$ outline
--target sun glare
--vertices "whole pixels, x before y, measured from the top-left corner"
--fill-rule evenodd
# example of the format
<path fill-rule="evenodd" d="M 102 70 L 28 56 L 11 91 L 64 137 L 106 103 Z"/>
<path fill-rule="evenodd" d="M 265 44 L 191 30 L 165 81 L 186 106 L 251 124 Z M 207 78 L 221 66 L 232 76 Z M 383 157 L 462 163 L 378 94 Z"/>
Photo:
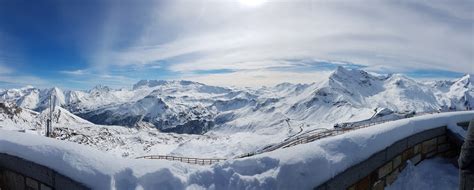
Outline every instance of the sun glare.
<path fill-rule="evenodd" d="M 268 0 L 238 0 L 240 4 L 241 3 L 243 5 L 251 7 L 255 7 L 260 6 L 266 2 Z"/>

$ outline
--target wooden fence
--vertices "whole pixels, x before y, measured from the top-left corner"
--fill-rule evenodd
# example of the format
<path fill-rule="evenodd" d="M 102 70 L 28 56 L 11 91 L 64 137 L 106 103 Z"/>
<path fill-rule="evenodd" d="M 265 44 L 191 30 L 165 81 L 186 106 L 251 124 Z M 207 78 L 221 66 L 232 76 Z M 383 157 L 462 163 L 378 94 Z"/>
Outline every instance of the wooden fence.
<path fill-rule="evenodd" d="M 143 156 L 135 158 L 138 159 L 157 159 L 174 161 L 178 161 L 191 164 L 206 165 L 211 165 L 218 162 L 226 160 L 227 159 L 213 158 L 196 158 L 184 157 L 165 155 L 149 155 L 147 156 Z"/>
<path fill-rule="evenodd" d="M 235 158 L 242 158 L 276 150 L 277 149 L 290 147 L 315 141 L 326 137 L 339 135 L 347 132 L 380 124 L 401 119 L 404 118 L 394 118 L 392 119 L 374 119 L 367 122 L 354 123 L 351 127 L 347 128 L 325 129 L 323 130 L 319 129 L 307 132 L 297 136 L 289 138 L 277 144 L 269 146 L 255 152 L 251 152 L 240 155 Z M 212 158 L 193 158 L 172 156 L 162 155 L 152 155 L 146 156 L 137 157 L 137 159 L 158 159 L 176 161 L 192 164 L 207 165 L 211 165 L 218 162 L 223 161 L 228 159 Z M 441 113 L 439 112 L 418 112 L 413 117 L 430 114 Z M 444 112 L 450 112 L 449 110 Z"/>

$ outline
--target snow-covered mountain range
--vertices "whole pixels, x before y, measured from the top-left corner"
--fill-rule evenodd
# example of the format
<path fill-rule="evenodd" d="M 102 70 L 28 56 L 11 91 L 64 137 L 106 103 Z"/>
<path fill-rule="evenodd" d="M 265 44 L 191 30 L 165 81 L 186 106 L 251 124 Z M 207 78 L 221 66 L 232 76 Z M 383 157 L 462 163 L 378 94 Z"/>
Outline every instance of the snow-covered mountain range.
<path fill-rule="evenodd" d="M 340 66 L 328 78 L 309 84 L 296 84 L 284 83 L 272 87 L 250 88 L 227 88 L 207 85 L 189 81 L 168 81 L 142 80 L 129 89 L 112 89 L 105 86 L 98 86 L 88 91 L 63 90 L 58 88 L 40 89 L 29 86 L 24 88 L 0 90 L 0 129 L 21 130 L 28 133 L 43 134 L 49 111 L 49 97 L 54 94 L 56 107 L 53 112 L 54 133 L 57 138 L 91 146 L 120 156 L 131 157 L 152 154 L 167 154 L 185 156 L 212 157 L 230 157 L 258 150 L 271 144 L 278 143 L 291 136 L 319 128 L 331 128 L 337 123 L 359 121 L 377 117 L 399 117 L 399 113 L 433 111 L 466 110 L 474 107 L 474 86 L 473 79 L 469 74 L 452 81 L 419 82 L 399 74 L 381 75 L 355 69 L 350 71 Z"/>
<path fill-rule="evenodd" d="M 366 119 L 373 115 L 376 109 L 385 108 L 398 112 L 409 111 L 464 110 L 474 107 L 474 90 L 473 79 L 469 74 L 457 80 L 449 81 L 419 82 L 399 74 L 385 75 L 371 74 L 362 70 L 348 70 L 339 66 L 327 79 L 310 84 L 293 84 L 285 83 L 272 87 L 264 87 L 257 89 L 244 89 L 217 87 L 189 81 L 167 81 L 143 80 L 134 85 L 132 89 L 111 89 L 105 86 L 98 86 L 88 91 L 81 91 L 63 90 L 58 88 L 46 89 L 39 89 L 32 86 L 19 89 L 9 89 L 0 91 L 0 102 L 13 102 L 20 107 L 40 112 L 48 107 L 48 97 L 53 94 L 56 98 L 56 105 L 84 119 L 96 124 L 131 126 L 153 126 L 164 132 L 189 133 L 202 134 L 214 128 L 228 130 L 253 130 L 281 125 L 285 125 L 284 120 L 289 119 L 311 123 L 333 123 L 346 121 Z"/>

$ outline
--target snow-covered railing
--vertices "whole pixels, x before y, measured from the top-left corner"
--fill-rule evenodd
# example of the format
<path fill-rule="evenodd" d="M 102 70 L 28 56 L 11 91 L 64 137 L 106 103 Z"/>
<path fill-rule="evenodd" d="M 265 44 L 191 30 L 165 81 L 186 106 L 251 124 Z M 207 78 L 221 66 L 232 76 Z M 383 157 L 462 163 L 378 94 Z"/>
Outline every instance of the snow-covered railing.
<path fill-rule="evenodd" d="M 369 120 L 366 122 L 356 123 L 349 128 L 323 129 L 319 128 L 302 134 L 290 137 L 286 139 L 280 143 L 274 145 L 268 146 L 262 149 L 255 152 L 251 152 L 240 155 L 235 158 L 242 158 L 276 150 L 282 148 L 286 148 L 315 141 L 326 137 L 338 135 L 351 131 L 372 126 L 396 120 L 404 119 L 406 118 L 393 118 L 391 119 L 377 119 Z M 137 159 L 161 159 L 165 160 L 178 161 L 186 163 L 194 164 L 207 165 L 211 165 L 218 162 L 226 160 L 227 159 L 205 158 L 196 158 L 180 157 L 164 155 L 152 155 L 146 156 L 137 157 Z M 450 110 L 441 112 L 437 111 L 431 112 L 420 112 L 416 113 L 413 117 L 430 114 L 434 114 L 450 112 L 454 112 L 457 110 Z"/>
<path fill-rule="evenodd" d="M 146 156 L 143 156 L 135 158 L 138 159 L 157 159 L 174 161 L 178 161 L 191 164 L 206 165 L 211 165 L 218 162 L 223 161 L 227 160 L 226 159 L 216 158 L 196 158 L 184 157 L 165 155 L 150 155 Z"/>
<path fill-rule="evenodd" d="M 263 149 L 253 153 L 249 153 L 242 155 L 238 156 L 239 158 L 251 156 L 256 154 L 260 154 L 260 153 L 273 151 L 277 149 L 291 147 L 296 145 L 308 143 L 320 139 L 331 136 L 342 134 L 347 132 L 380 124 L 401 119 L 406 119 L 404 118 L 393 118 L 391 119 L 374 119 L 367 122 L 356 123 L 349 128 L 344 128 L 330 129 L 322 131 L 323 130 L 312 131 L 297 136 L 293 138 L 289 138 L 282 142 L 274 145 L 263 148 Z M 413 117 L 430 114 L 434 114 L 450 112 L 454 112 L 457 110 L 451 110 L 447 111 L 443 111 L 421 112 L 416 113 Z"/>
<path fill-rule="evenodd" d="M 378 126 L 353 131 L 315 142 L 286 149 L 280 149 L 273 152 L 243 159 L 229 159 L 223 164 L 216 164 L 211 167 L 205 167 L 191 164 L 173 163 L 163 160 L 128 159 L 115 156 L 88 146 L 47 138 L 32 134 L 0 130 L 0 152 L 42 165 L 92 189 L 158 189 L 162 188 L 175 189 L 197 188 L 208 189 L 240 189 L 244 187 L 250 189 L 312 189 L 317 186 L 330 187 L 335 184 L 351 186 L 367 176 L 373 176 L 381 180 L 390 176 L 400 167 L 400 152 L 402 161 L 410 157 L 419 162 L 414 146 L 423 155 L 423 144 L 427 145 L 425 153 L 427 157 L 432 156 L 435 148 L 432 138 L 436 138 L 436 152 L 444 152 L 445 147 L 445 134 L 450 127 L 457 127 L 459 122 L 463 123 L 474 119 L 474 111 L 465 112 L 430 115 L 385 123 Z M 3 168 L 14 167 L 26 167 L 26 164 L 12 164 L 0 161 L 0 165 L 5 164 Z M 357 178 L 348 177 L 343 173 L 353 173 L 349 171 L 357 171 Z M 392 173 L 385 171 L 387 163 L 392 163 Z M 44 174 L 39 172 L 32 172 L 31 168 L 18 170 L 35 174 Z M 358 167 L 359 163 L 368 163 L 372 168 Z M 381 178 L 376 175 L 368 175 L 379 171 L 384 174 Z M 405 154 L 405 147 L 410 150 Z M 54 188 L 58 189 L 73 189 L 71 188 Z M 40 180 L 31 175 L 32 179 Z M 343 187 L 337 189 L 347 189 Z"/>

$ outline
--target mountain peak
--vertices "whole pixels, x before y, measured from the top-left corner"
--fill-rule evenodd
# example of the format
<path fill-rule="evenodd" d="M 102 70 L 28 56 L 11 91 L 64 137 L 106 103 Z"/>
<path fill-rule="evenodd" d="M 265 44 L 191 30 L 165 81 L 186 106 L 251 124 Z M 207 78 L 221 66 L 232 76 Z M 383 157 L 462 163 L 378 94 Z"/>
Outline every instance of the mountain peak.
<path fill-rule="evenodd" d="M 338 66 L 336 70 L 331 74 L 329 78 L 332 79 L 351 79 L 362 80 L 366 80 L 370 78 L 375 78 L 364 70 L 356 69 L 347 69 L 342 66 Z"/>
<path fill-rule="evenodd" d="M 163 80 L 141 80 L 132 86 L 134 90 L 139 88 L 142 87 L 146 86 L 147 87 L 153 87 L 161 85 L 167 84 L 167 81 Z"/>
<path fill-rule="evenodd" d="M 470 74 L 465 74 L 465 75 L 456 81 L 455 81 L 454 85 L 458 86 L 462 86 L 467 87 L 471 85 L 474 85 L 473 82 L 474 84 L 474 79 L 472 78 Z"/>
<path fill-rule="evenodd" d="M 107 86 L 101 85 L 97 85 L 90 91 L 92 92 L 96 91 L 101 92 L 109 92 L 111 89 Z"/>
<path fill-rule="evenodd" d="M 466 74 L 462 77 L 461 77 L 460 81 L 461 80 L 473 81 L 473 79 L 471 75 L 472 74 Z"/>
<path fill-rule="evenodd" d="M 342 66 L 338 66 L 334 72 L 333 71 L 333 75 L 338 75 L 350 73 L 348 72 L 350 71 Z"/>
<path fill-rule="evenodd" d="M 49 92 L 50 95 L 54 95 L 57 96 L 63 94 L 63 91 L 57 87 L 54 87 L 50 89 Z"/>

